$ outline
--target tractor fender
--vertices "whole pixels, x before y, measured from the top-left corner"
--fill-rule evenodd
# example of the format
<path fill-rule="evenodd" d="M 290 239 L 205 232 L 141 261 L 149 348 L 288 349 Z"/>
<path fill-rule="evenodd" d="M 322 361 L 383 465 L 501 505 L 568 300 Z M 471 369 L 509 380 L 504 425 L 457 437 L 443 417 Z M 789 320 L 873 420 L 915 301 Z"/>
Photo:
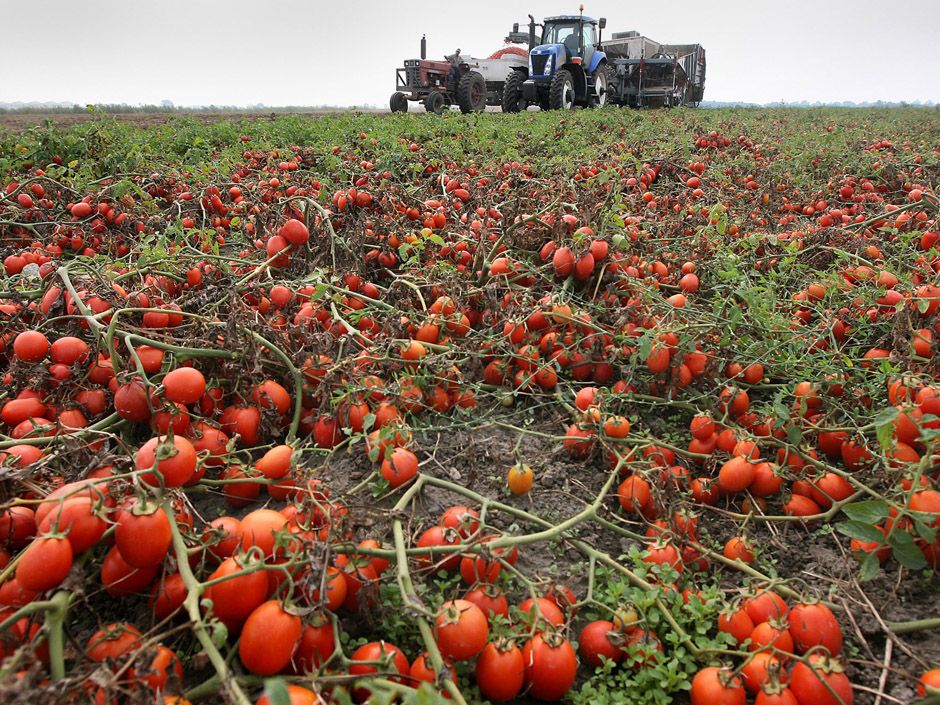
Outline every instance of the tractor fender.
<path fill-rule="evenodd" d="M 598 70 L 601 64 L 607 62 L 607 56 L 605 52 L 599 51 L 595 51 L 591 58 L 591 62 L 588 68 L 587 73 L 593 76 Z"/>
<path fill-rule="evenodd" d="M 569 71 L 572 77 L 574 83 L 575 93 L 579 100 L 586 98 L 588 88 L 586 75 L 582 66 L 577 64 L 567 63 L 561 67 Z"/>

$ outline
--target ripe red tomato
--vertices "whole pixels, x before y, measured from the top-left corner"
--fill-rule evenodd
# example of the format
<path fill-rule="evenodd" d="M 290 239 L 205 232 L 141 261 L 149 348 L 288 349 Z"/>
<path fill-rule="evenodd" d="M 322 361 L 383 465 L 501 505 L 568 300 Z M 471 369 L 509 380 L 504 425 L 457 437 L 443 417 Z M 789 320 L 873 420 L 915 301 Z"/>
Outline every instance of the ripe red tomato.
<path fill-rule="evenodd" d="M 503 617 L 508 617 L 509 613 L 509 609 L 508 602 L 506 597 L 498 586 L 485 584 L 471 589 L 464 595 L 464 599 L 475 604 L 482 610 L 489 621 L 492 615 L 499 615 Z"/>
<path fill-rule="evenodd" d="M 314 618 L 313 623 L 305 625 L 292 660 L 294 670 L 298 673 L 314 672 L 317 668 L 328 660 L 335 650 L 335 636 L 332 622 L 323 615 Z"/>
<path fill-rule="evenodd" d="M 746 691 L 742 684 L 740 677 L 732 675 L 730 671 L 716 667 L 707 667 L 700 670 L 693 679 L 690 692 L 692 705 L 746 705 Z"/>
<path fill-rule="evenodd" d="M 101 582 L 108 594 L 114 597 L 142 593 L 156 576 L 159 570 L 159 565 L 155 565 L 145 568 L 136 568 L 128 564 L 122 557 L 115 545 L 107 553 L 101 567 Z"/>
<path fill-rule="evenodd" d="M 503 702 L 514 699 L 522 689 L 525 677 L 525 663 L 522 651 L 510 642 L 488 643 L 477 657 L 475 673 L 476 681 L 481 693 L 486 699 L 496 702 Z"/>
<path fill-rule="evenodd" d="M 323 705 L 324 701 L 321 697 L 312 691 L 306 688 L 292 684 L 287 684 L 286 687 L 289 699 L 289 705 Z M 256 705 L 275 705 L 265 693 L 257 700 Z M 185 705 L 181 703 L 178 705 Z"/>
<path fill-rule="evenodd" d="M 136 672 L 137 679 L 145 683 L 154 691 L 161 692 L 165 690 L 168 683 L 178 686 L 183 684 L 183 670 L 181 662 L 174 651 L 163 645 L 157 645 L 154 656 L 147 668 Z"/>
<path fill-rule="evenodd" d="M 428 652 L 422 652 L 412 663 L 410 667 L 409 674 L 411 678 L 418 682 L 425 682 L 437 685 L 438 681 L 438 675 L 433 666 L 430 658 Z M 456 672 L 452 665 L 445 661 L 445 667 L 448 672 L 448 678 L 452 681 L 456 682 Z"/>
<path fill-rule="evenodd" d="M 788 619 L 790 624 L 789 629 L 797 653 L 803 654 L 816 646 L 826 647 L 832 657 L 840 653 L 843 642 L 843 635 L 838 621 L 829 608 L 820 603 L 803 603 L 794 606 L 789 613 Z"/>
<path fill-rule="evenodd" d="M 545 597 L 539 597 L 534 599 L 530 597 L 519 604 L 519 609 L 525 616 L 524 624 L 529 625 L 535 625 L 537 629 L 541 629 L 546 626 L 550 625 L 556 627 L 564 626 L 565 620 L 564 614 L 555 602 Z"/>
<path fill-rule="evenodd" d="M 145 568 L 161 564 L 170 547 L 172 540 L 170 521 L 162 507 L 139 505 L 119 511 L 116 521 L 115 544 L 123 559 L 130 565 L 137 568 Z"/>
<path fill-rule="evenodd" d="M 144 382 L 138 378 L 134 378 L 130 382 L 120 385 L 114 393 L 114 409 L 122 418 L 134 422 L 144 422 L 149 420 L 151 416 L 151 410 L 149 404 L 149 396 Z"/>
<path fill-rule="evenodd" d="M 26 362 L 37 362 L 42 360 L 46 355 L 49 349 L 50 345 L 47 337 L 38 331 L 29 330 L 20 333 L 13 339 L 13 351 L 15 356 L 20 360 Z"/>
<path fill-rule="evenodd" d="M 273 447 L 269 450 L 256 462 L 255 467 L 261 474 L 270 479 L 279 479 L 288 475 L 291 469 L 291 460 L 294 449 L 289 445 L 284 444 Z"/>
<path fill-rule="evenodd" d="M 393 450 L 390 457 L 383 459 L 381 466 L 382 477 L 387 481 L 392 488 L 396 488 L 406 483 L 415 477 L 418 471 L 418 460 L 415 454 L 409 450 L 400 447 Z"/>
<path fill-rule="evenodd" d="M 812 653 L 807 658 L 808 663 L 799 661 L 795 664 L 791 673 L 789 687 L 800 705 L 853 705 L 853 690 L 841 664 L 837 659 L 830 658 L 820 653 Z"/>
<path fill-rule="evenodd" d="M 477 605 L 466 600 L 459 599 L 446 602 L 440 608 L 436 622 L 435 636 L 442 655 L 446 658 L 458 661 L 471 659 L 479 653 L 487 643 L 489 632 L 489 624 L 486 616 Z"/>
<path fill-rule="evenodd" d="M 89 345 L 83 340 L 79 338 L 71 336 L 65 336 L 56 340 L 51 344 L 50 351 L 50 355 L 53 362 L 70 366 L 80 361 L 84 361 L 88 354 L 89 350 Z"/>
<path fill-rule="evenodd" d="M 252 673 L 263 676 L 272 675 L 281 671 L 289 664 L 302 632 L 301 618 L 286 611 L 278 600 L 270 600 L 258 606 L 248 617 L 242 630 L 239 642 L 239 656 L 244 666 Z"/>
<path fill-rule="evenodd" d="M 251 568 L 251 564 L 245 567 L 235 558 L 226 558 L 209 577 L 207 581 L 223 580 L 206 588 L 205 597 L 213 601 L 213 614 L 226 624 L 238 624 L 245 620 L 252 612 L 266 600 L 269 592 L 269 582 L 265 571 L 256 569 L 252 572 L 240 574 L 242 570 Z"/>
<path fill-rule="evenodd" d="M 150 604 L 156 617 L 161 620 L 167 618 L 181 608 L 188 593 L 188 590 L 182 577 L 179 573 L 173 573 L 163 577 L 155 586 L 150 598 Z"/>
<path fill-rule="evenodd" d="M 355 676 L 364 676 L 379 672 L 386 673 L 397 673 L 401 676 L 391 676 L 391 680 L 401 683 L 406 681 L 402 676 L 409 675 L 410 667 L 408 659 L 398 647 L 383 641 L 366 643 L 354 651 L 350 658 L 352 663 L 348 669 L 349 674 Z M 368 699 L 370 692 L 367 688 L 356 688 L 353 693 L 354 699 L 361 703 Z M 371 665 L 373 663 L 381 664 L 381 666 Z"/>
<path fill-rule="evenodd" d="M 561 700 L 574 684 L 577 672 L 577 657 L 569 641 L 557 634 L 537 634 L 526 642 L 523 648 L 523 660 L 525 664 L 525 681 L 529 689 L 528 693 L 539 700 L 554 701 Z"/>
<path fill-rule="evenodd" d="M 623 659 L 625 654 L 618 643 L 611 638 L 622 641 L 622 636 L 615 628 L 612 622 L 604 620 L 596 620 L 587 624 L 582 630 L 578 639 L 580 656 L 591 668 L 596 668 L 602 665 L 605 659 L 617 663 Z"/>
<path fill-rule="evenodd" d="M 282 530 L 287 522 L 287 518 L 279 512 L 269 509 L 259 509 L 251 512 L 242 518 L 240 526 L 241 530 L 241 547 L 246 551 L 253 547 L 260 548 L 264 556 L 268 557 L 274 555 L 276 538 L 276 534 Z"/>
<path fill-rule="evenodd" d="M 479 514 L 476 510 L 463 506 L 458 505 L 451 507 L 444 512 L 439 523 L 442 528 L 455 530 L 462 538 L 466 539 L 477 532 L 479 528 Z"/>
<path fill-rule="evenodd" d="M 69 573 L 73 560 L 73 551 L 70 543 L 66 538 L 54 536 L 37 537 L 26 547 L 17 564 L 15 574 L 16 579 L 23 588 L 37 592 L 43 592 L 60 584 Z"/>
<path fill-rule="evenodd" d="M 164 395 L 170 401 L 186 405 L 193 404 L 201 398 L 206 388 L 206 381 L 202 373 L 191 367 L 179 367 L 166 374 L 163 379 Z"/>
<path fill-rule="evenodd" d="M 126 623 L 112 623 L 95 632 L 89 639 L 86 645 L 85 650 L 89 658 L 98 662 L 117 659 L 140 648 L 142 635 L 134 626 Z"/>
<path fill-rule="evenodd" d="M 100 503 L 91 497 L 74 495 L 57 505 L 54 510 L 45 513 L 38 529 L 40 534 L 50 533 L 54 527 L 65 534 L 72 547 L 73 555 L 82 553 L 97 543 L 107 530 L 108 525 L 98 508 Z"/>
<path fill-rule="evenodd" d="M 190 480 L 196 468 L 196 452 L 190 441 L 181 436 L 173 436 L 172 441 L 166 436 L 159 436 L 150 439 L 138 450 L 135 459 L 136 469 L 150 471 L 141 475 L 141 479 L 148 484 L 156 486 L 162 482 L 166 487 L 180 487 Z"/>
<path fill-rule="evenodd" d="M 917 687 L 917 692 L 919 696 L 924 697 L 928 695 L 928 689 L 940 691 L 940 668 L 936 668 L 925 672 L 920 678 Z"/>

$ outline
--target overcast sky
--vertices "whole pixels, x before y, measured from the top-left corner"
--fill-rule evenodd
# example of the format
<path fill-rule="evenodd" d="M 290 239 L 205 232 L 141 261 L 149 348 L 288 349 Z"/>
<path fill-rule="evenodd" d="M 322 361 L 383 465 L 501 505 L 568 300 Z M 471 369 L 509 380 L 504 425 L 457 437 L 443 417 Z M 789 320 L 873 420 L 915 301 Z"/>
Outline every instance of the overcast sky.
<path fill-rule="evenodd" d="M 319 105 L 385 105 L 394 87 L 394 70 L 404 58 L 417 58 L 421 33 L 428 34 L 429 57 L 438 58 L 460 46 L 465 55 L 486 56 L 500 47 L 513 22 L 525 23 L 527 12 L 544 15 L 577 12 L 577 2 L 498 0 L 453 1 L 189 0 L 0 0 L 0 66 L 0 101 L 69 101 L 79 103 L 158 103 L 165 98 L 178 105 Z M 585 14 L 608 17 L 608 32 L 634 29 L 662 43 L 700 43 L 707 49 L 706 99 L 725 101 L 940 101 L 940 0 L 761 0 L 628 2 L 624 0 L 588 0 Z"/>

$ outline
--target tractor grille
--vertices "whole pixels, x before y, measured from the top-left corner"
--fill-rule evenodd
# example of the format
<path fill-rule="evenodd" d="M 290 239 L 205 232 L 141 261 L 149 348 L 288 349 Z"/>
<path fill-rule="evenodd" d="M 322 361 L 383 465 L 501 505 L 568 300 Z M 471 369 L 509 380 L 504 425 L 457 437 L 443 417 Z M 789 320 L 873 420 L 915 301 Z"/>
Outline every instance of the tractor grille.
<path fill-rule="evenodd" d="M 421 86 L 420 73 L 420 67 L 417 61 L 405 61 L 405 72 L 406 84 L 409 86 Z"/>
<path fill-rule="evenodd" d="M 550 55 L 548 54 L 536 54 L 531 56 L 532 70 L 533 75 L 545 75 L 546 71 L 545 71 Z"/>

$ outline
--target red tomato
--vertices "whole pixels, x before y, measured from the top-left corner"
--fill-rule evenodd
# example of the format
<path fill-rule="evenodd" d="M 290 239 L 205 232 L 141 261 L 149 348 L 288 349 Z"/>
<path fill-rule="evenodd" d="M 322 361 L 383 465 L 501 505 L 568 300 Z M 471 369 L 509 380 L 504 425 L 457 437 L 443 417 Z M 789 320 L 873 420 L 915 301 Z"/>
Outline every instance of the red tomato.
<path fill-rule="evenodd" d="M 605 659 L 617 663 L 622 660 L 625 654 L 618 643 L 612 641 L 611 636 L 618 640 L 622 641 L 622 635 L 615 628 L 612 622 L 604 620 L 597 620 L 589 623 L 583 628 L 578 639 L 580 656 L 591 668 L 596 668 L 602 665 Z"/>
<path fill-rule="evenodd" d="M 354 651 L 350 658 L 352 663 L 348 669 L 349 674 L 355 676 L 363 676 L 379 672 L 386 673 L 393 673 L 397 672 L 400 676 L 391 676 L 391 680 L 401 683 L 406 681 L 402 676 L 408 676 L 410 669 L 410 664 L 404 653 L 398 647 L 383 641 L 366 643 Z M 365 688 L 356 688 L 353 693 L 354 699 L 358 702 L 364 702 L 370 696 L 370 691 Z"/>
<path fill-rule="evenodd" d="M 163 509 L 159 507 L 138 505 L 119 512 L 116 521 L 115 544 L 123 559 L 130 565 L 137 568 L 145 568 L 162 563 L 171 545 L 172 539 L 170 521 Z"/>
<path fill-rule="evenodd" d="M 15 578 L 23 588 L 37 592 L 43 592 L 60 584 L 70 572 L 73 559 L 73 550 L 68 540 L 62 537 L 49 536 L 35 538 L 23 552 L 16 567 Z"/>
<path fill-rule="evenodd" d="M 162 381 L 164 388 L 164 396 L 170 401 L 186 405 L 193 404 L 201 398 L 206 388 L 206 381 L 202 373 L 191 367 L 179 367 L 166 374 Z"/>
<path fill-rule="evenodd" d="M 853 690 L 840 662 L 821 653 L 812 653 L 807 657 L 808 663 L 799 661 L 795 664 L 791 673 L 789 687 L 800 705 L 853 705 Z"/>
<path fill-rule="evenodd" d="M 406 483 L 415 477 L 418 471 L 418 459 L 414 453 L 404 448 L 395 448 L 392 452 L 390 457 L 383 459 L 381 466 L 381 474 L 391 487 L 396 488 Z"/>
<path fill-rule="evenodd" d="M 241 632 L 239 643 L 239 656 L 244 666 L 251 672 L 257 675 L 266 676 L 278 673 L 288 665 L 302 633 L 302 623 L 300 617 L 287 612 L 278 600 L 270 600 L 257 607 L 248 617 Z"/>
<path fill-rule="evenodd" d="M 833 657 L 841 651 L 843 640 L 843 636 L 839 623 L 829 608 L 820 603 L 797 604 L 790 610 L 788 618 L 790 624 L 789 629 L 797 653 L 803 654 L 816 646 L 821 646 L 826 648 Z"/>
<path fill-rule="evenodd" d="M 477 657 L 475 673 L 476 681 L 481 693 L 486 699 L 496 702 L 503 702 L 514 699 L 522 689 L 525 677 L 525 663 L 522 651 L 510 642 L 488 643 Z"/>
<path fill-rule="evenodd" d="M 700 670 L 693 679 L 690 692 L 692 705 L 746 705 L 746 691 L 742 684 L 740 677 L 732 675 L 730 671 L 716 667 L 707 667 Z"/>
<path fill-rule="evenodd" d="M 196 451 L 188 440 L 181 436 L 174 436 L 171 442 L 168 436 L 159 436 L 150 439 L 136 452 L 135 463 L 136 469 L 150 471 L 141 475 L 141 479 L 148 484 L 157 486 L 162 483 L 168 487 L 179 487 L 184 485 L 192 476 L 196 468 Z"/>
<path fill-rule="evenodd" d="M 478 606 L 466 600 L 459 599 L 446 602 L 440 608 L 436 622 L 435 636 L 442 655 L 448 659 L 459 660 L 469 660 L 478 654 L 486 644 L 489 636 L 489 627 L 487 617 Z"/>
<path fill-rule="evenodd" d="M 101 581 L 107 593 L 115 597 L 134 594 L 143 592 L 155 577 L 159 570 L 159 565 L 155 565 L 145 568 L 139 569 L 130 565 L 124 560 L 116 547 L 112 547 L 106 555 L 101 568 Z"/>
<path fill-rule="evenodd" d="M 564 697 L 574 684 L 577 672 L 577 658 L 573 648 L 568 640 L 556 634 L 549 635 L 537 634 L 526 642 L 523 648 L 523 660 L 525 664 L 525 680 L 530 695 L 540 700 L 557 701 Z"/>
<path fill-rule="evenodd" d="M 333 624 L 326 616 L 319 616 L 313 623 L 305 625 L 292 660 L 294 669 L 298 673 L 314 672 L 319 666 L 326 662 L 333 653 L 336 645 Z"/>
<path fill-rule="evenodd" d="M 222 580 L 206 589 L 205 597 L 213 601 L 213 614 L 226 624 L 239 624 L 267 599 L 269 588 L 269 582 L 265 571 L 256 569 L 252 572 L 238 575 L 245 568 L 234 558 L 226 558 L 209 577 L 207 581 Z"/>
<path fill-rule="evenodd" d="M 40 534 L 47 534 L 55 528 L 64 533 L 71 546 L 74 555 L 82 553 L 97 543 L 108 529 L 108 524 L 97 508 L 100 503 L 91 497 L 71 495 L 53 510 L 45 513 L 42 521 L 38 527 Z"/>

